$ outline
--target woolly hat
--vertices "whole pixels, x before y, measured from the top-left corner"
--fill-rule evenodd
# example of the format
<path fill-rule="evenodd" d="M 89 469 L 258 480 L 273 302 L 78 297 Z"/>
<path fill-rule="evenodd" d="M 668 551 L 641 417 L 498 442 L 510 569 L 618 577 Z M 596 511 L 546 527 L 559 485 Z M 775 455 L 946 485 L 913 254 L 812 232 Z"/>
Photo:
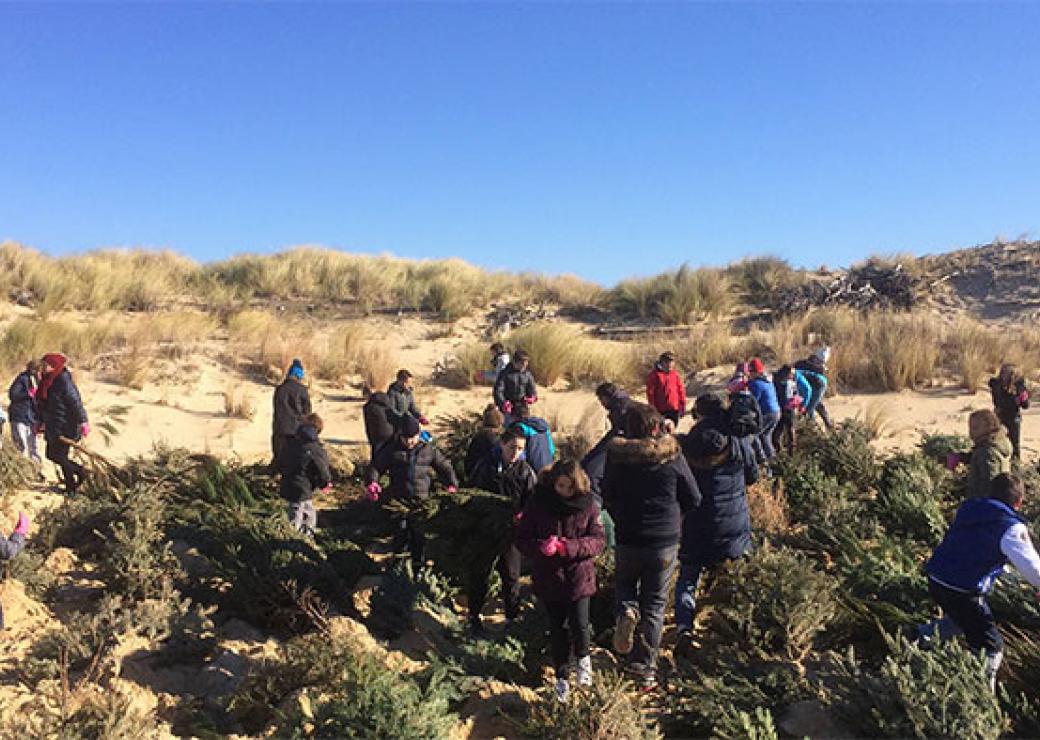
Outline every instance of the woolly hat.
<path fill-rule="evenodd" d="M 997 432 L 1000 428 L 999 420 L 993 411 L 989 409 L 980 409 L 971 413 L 969 417 L 969 435 L 972 441 L 976 443 L 985 438 Z"/>
<path fill-rule="evenodd" d="M 817 358 L 821 362 L 825 364 L 828 362 L 831 355 L 831 348 L 828 346 L 823 346 L 818 349 L 813 353 L 813 357 Z"/>
<path fill-rule="evenodd" d="M 725 409 L 725 398 L 719 394 L 714 392 L 708 392 L 697 397 L 694 404 L 694 413 L 697 418 L 703 418 L 715 416 L 722 414 Z"/>
<path fill-rule="evenodd" d="M 749 363 L 749 367 L 751 371 L 757 374 L 762 374 L 764 371 L 764 365 L 761 359 L 755 356 Z"/>
<path fill-rule="evenodd" d="M 418 420 L 412 416 L 408 415 L 403 418 L 399 424 L 398 433 L 400 436 L 408 438 L 413 437 L 419 434 L 422 429 Z"/>
<path fill-rule="evenodd" d="M 301 381 L 304 377 L 304 370 L 300 359 L 293 359 L 287 375 Z"/>

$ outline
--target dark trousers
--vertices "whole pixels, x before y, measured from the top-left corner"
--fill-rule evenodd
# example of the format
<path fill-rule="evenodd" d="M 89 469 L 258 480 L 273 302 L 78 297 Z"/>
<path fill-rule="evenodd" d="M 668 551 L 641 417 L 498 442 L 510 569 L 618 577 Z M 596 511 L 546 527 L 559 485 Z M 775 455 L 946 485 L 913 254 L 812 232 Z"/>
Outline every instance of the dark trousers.
<path fill-rule="evenodd" d="M 488 583 L 492 570 L 497 570 L 501 578 L 505 617 L 510 620 L 517 616 L 519 608 L 521 554 L 514 544 L 510 543 L 502 554 L 496 558 L 494 563 L 471 574 L 471 581 L 467 596 L 470 622 L 477 624 L 480 620 L 480 614 L 486 602 L 488 590 Z"/>
<path fill-rule="evenodd" d="M 929 578 L 928 583 L 929 593 L 943 611 L 944 617 L 950 620 L 962 631 L 969 646 L 973 651 L 984 650 L 989 655 L 994 655 L 1002 652 L 1002 639 L 996 626 L 994 616 L 984 595 L 963 593 L 946 587 Z"/>
<path fill-rule="evenodd" d="M 73 494 L 85 476 L 85 468 L 69 458 L 70 446 L 56 438 L 47 438 L 46 457 L 60 467 L 67 493 Z"/>
<path fill-rule="evenodd" d="M 1021 455 L 1020 442 L 1022 418 L 1020 414 L 1010 418 L 1000 418 L 1001 423 L 1006 429 L 1013 448 L 1012 458 L 1016 460 L 1021 460 Z"/>
<path fill-rule="evenodd" d="M 572 650 L 575 658 L 579 659 L 590 654 L 590 597 L 584 597 L 572 602 L 543 601 L 549 622 L 551 651 L 554 668 L 559 672 L 569 664 Z"/>
<path fill-rule="evenodd" d="M 393 541 L 393 551 L 399 553 L 407 551 L 410 555 L 414 566 L 418 567 L 424 564 L 425 534 L 420 525 L 408 519 L 401 519 Z"/>
<path fill-rule="evenodd" d="M 774 447 L 778 449 L 782 448 L 786 450 L 788 454 L 793 454 L 796 441 L 796 411 L 786 409 L 782 411 L 779 421 L 773 431 L 773 437 Z"/>
<path fill-rule="evenodd" d="M 637 671 L 651 673 L 656 669 L 657 656 L 662 637 L 664 612 L 667 605 L 668 591 L 677 562 L 678 544 L 663 548 L 634 547 L 618 544 L 615 554 L 615 586 L 618 615 L 627 609 L 635 609 L 640 617 L 630 661 L 632 668 Z"/>

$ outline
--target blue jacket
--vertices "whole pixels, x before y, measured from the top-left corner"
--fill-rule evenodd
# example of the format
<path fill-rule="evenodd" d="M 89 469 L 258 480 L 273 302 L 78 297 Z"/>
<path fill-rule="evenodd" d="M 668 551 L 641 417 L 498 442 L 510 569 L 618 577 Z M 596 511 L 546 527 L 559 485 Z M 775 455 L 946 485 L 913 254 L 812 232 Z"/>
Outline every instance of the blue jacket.
<path fill-rule="evenodd" d="M 990 498 L 970 498 L 961 505 L 946 535 L 934 552 L 925 569 L 929 576 L 944 585 L 960 591 L 976 594 L 988 593 L 997 577 L 1008 562 L 1000 547 L 1001 540 L 1010 527 L 1025 520 L 1010 507 L 998 500 Z"/>
<path fill-rule="evenodd" d="M 54 380 L 49 389 L 42 411 L 43 420 L 45 425 L 45 436 L 48 441 L 55 440 L 60 436 L 76 440 L 80 439 L 79 427 L 88 420 L 79 392 L 68 370 L 63 370 Z"/>
<path fill-rule="evenodd" d="M 700 507 L 686 514 L 683 522 L 680 554 L 704 565 L 713 565 L 724 560 L 739 558 L 752 548 L 751 525 L 745 487 L 758 481 L 758 469 L 749 439 L 731 436 L 712 419 L 705 419 L 679 441 L 702 495 Z"/>
<path fill-rule="evenodd" d="M 770 381 L 763 377 L 757 377 L 749 382 L 749 391 L 758 403 L 761 411 L 763 415 L 775 414 L 780 411 L 780 406 L 774 384 Z"/>
<path fill-rule="evenodd" d="M 556 450 L 548 423 L 540 418 L 530 417 L 514 422 L 523 432 L 526 438 L 525 459 L 536 474 L 544 468 L 553 464 Z"/>
<path fill-rule="evenodd" d="M 24 371 L 18 375 L 9 388 L 9 394 L 10 404 L 8 410 L 9 418 L 12 424 L 19 423 L 30 425 L 36 424 L 39 419 L 36 400 L 30 395 L 31 381 L 28 371 Z"/>

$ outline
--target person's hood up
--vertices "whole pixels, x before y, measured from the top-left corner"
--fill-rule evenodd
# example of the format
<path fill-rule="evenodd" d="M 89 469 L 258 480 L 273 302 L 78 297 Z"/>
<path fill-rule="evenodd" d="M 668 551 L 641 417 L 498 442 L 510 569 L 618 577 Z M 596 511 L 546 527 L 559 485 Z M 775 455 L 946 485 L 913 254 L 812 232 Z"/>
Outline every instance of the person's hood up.
<path fill-rule="evenodd" d="M 48 374 L 55 375 L 55 376 L 61 373 L 65 368 L 68 359 L 63 355 L 59 353 L 50 353 L 43 356 L 43 361 L 54 369 Z"/>
<path fill-rule="evenodd" d="M 547 421 L 541 418 L 535 417 L 530 417 L 518 420 L 514 423 L 530 428 L 535 433 L 547 433 L 550 431 L 550 427 Z"/>
<path fill-rule="evenodd" d="M 681 453 L 678 442 L 671 434 L 655 438 L 631 439 L 616 437 L 610 442 L 609 451 L 610 461 L 614 463 L 636 465 L 655 465 L 669 462 L 677 458 Z"/>
<path fill-rule="evenodd" d="M 688 433 L 682 442 L 682 447 L 692 467 L 703 469 L 716 467 L 730 460 L 736 453 L 736 446 L 730 436 L 716 424 L 700 422 Z"/>

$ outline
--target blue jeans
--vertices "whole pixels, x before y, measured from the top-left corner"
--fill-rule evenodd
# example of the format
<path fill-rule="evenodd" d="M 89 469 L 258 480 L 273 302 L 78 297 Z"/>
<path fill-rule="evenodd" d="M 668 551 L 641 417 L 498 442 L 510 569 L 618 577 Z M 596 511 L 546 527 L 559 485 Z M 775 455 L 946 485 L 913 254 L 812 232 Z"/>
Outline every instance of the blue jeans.
<path fill-rule="evenodd" d="M 656 669 L 657 656 L 662 636 L 664 612 L 667 605 L 667 591 L 677 563 L 678 544 L 663 548 L 635 547 L 618 544 L 616 549 L 615 562 L 615 583 L 617 611 L 619 615 L 628 608 L 638 612 L 639 620 L 635 642 L 630 657 L 631 667 L 638 672 L 653 673 Z"/>
<path fill-rule="evenodd" d="M 1001 654 L 1003 646 L 1002 639 L 996 626 L 993 614 L 985 596 L 960 592 L 948 588 L 929 578 L 928 585 L 929 593 L 943 611 L 943 617 L 918 627 L 918 634 L 926 638 L 937 638 L 941 641 L 963 634 L 970 648 L 974 651 L 983 650 L 990 655 Z"/>
<path fill-rule="evenodd" d="M 821 403 L 826 394 L 828 385 L 828 381 L 826 377 L 817 373 L 815 377 L 815 382 L 810 381 L 812 392 L 810 399 L 807 400 L 805 411 L 808 419 L 813 419 L 817 408 Z"/>

